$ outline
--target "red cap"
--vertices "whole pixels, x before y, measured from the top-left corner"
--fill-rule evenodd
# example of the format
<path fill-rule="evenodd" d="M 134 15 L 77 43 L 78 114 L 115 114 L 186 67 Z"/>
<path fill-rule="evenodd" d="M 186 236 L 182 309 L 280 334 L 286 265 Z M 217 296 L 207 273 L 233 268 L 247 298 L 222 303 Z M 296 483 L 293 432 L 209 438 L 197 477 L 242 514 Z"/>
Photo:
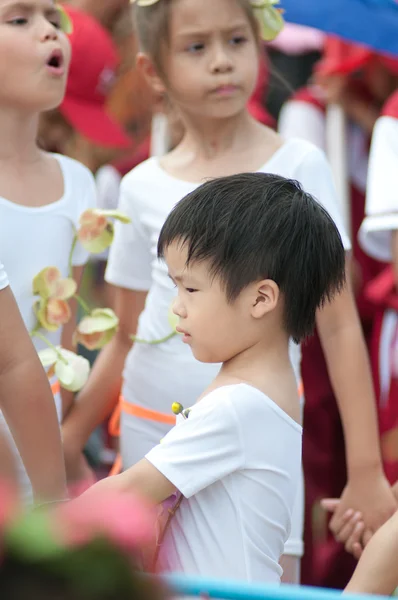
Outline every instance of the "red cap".
<path fill-rule="evenodd" d="M 323 75 L 346 75 L 352 73 L 368 64 L 373 55 L 372 51 L 367 47 L 347 42 L 337 37 L 332 36 L 328 36 L 325 41 L 324 56 L 316 66 L 316 73 Z"/>
<path fill-rule="evenodd" d="M 60 107 L 61 112 L 77 131 L 92 141 L 102 146 L 126 148 L 132 145 L 131 141 L 121 127 L 107 111 L 106 102 L 115 80 L 119 59 L 117 50 L 108 32 L 91 15 L 66 5 L 65 7 L 73 23 L 73 31 L 70 36 L 72 55 L 65 98 Z"/>

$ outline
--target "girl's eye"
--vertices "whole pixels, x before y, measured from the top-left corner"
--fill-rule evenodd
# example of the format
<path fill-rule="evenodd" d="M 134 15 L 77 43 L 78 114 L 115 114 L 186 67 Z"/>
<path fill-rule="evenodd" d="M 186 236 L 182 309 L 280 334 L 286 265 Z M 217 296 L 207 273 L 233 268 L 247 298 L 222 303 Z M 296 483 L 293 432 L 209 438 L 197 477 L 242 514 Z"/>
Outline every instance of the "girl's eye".
<path fill-rule="evenodd" d="M 61 29 L 62 25 L 61 27 L 61 22 L 58 20 L 54 20 L 49 22 L 57 29 Z"/>
<path fill-rule="evenodd" d="M 18 17 L 14 18 L 7 22 L 11 25 L 20 26 L 25 25 L 29 22 L 28 21 L 26 18 L 22 17 Z"/>
<path fill-rule="evenodd" d="M 197 53 L 203 50 L 204 48 L 204 44 L 202 43 L 193 43 L 195 44 L 191 44 L 187 49 L 188 52 L 193 53 Z"/>
<path fill-rule="evenodd" d="M 240 45 L 246 42 L 247 41 L 245 37 L 241 36 L 236 36 L 231 39 L 231 44 L 234 45 Z"/>
<path fill-rule="evenodd" d="M 186 288 L 187 292 L 190 293 L 194 293 L 198 291 L 198 290 L 190 288 Z"/>

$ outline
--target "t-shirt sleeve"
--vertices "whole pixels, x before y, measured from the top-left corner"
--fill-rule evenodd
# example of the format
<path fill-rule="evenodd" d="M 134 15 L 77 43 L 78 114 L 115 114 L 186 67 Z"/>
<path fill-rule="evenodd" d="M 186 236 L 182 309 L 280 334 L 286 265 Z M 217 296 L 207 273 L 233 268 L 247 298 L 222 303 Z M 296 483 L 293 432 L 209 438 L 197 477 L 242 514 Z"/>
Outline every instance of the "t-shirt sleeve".
<path fill-rule="evenodd" d="M 97 191 L 95 181 L 93 176 L 89 170 L 84 168 L 81 172 L 79 186 L 75 186 L 79 195 L 78 212 L 75 227 L 78 227 L 80 217 L 86 210 L 98 207 L 97 206 Z M 86 251 L 80 243 L 77 243 L 73 256 L 72 263 L 73 266 L 82 266 L 87 263 L 90 253 Z"/>
<path fill-rule="evenodd" d="M 371 256 L 377 259 L 388 262 L 392 260 L 391 245 L 391 236 L 393 231 L 398 229 L 398 118 L 386 116 L 379 119 L 374 129 L 370 156 L 368 178 L 366 206 L 366 217 L 362 225 L 359 235 L 360 242 L 365 251 Z"/>
<path fill-rule="evenodd" d="M 138 206 L 137 198 L 135 197 L 134 184 L 130 179 L 131 173 L 121 183 L 119 203 L 118 209 L 130 217 L 131 222 L 127 224 L 116 223 L 114 240 L 110 250 L 105 279 L 109 284 L 137 291 L 147 291 L 151 288 L 152 276 L 152 261 L 149 236 L 146 232 L 141 219 L 142 208 Z"/>
<path fill-rule="evenodd" d="M 296 172 L 295 177 L 301 184 L 304 190 L 312 195 L 327 211 L 335 223 L 338 229 L 342 239 L 343 245 L 346 251 L 351 250 L 351 243 L 344 226 L 336 190 L 331 169 L 324 153 L 320 150 L 314 147 L 305 154 Z"/>
<path fill-rule="evenodd" d="M 5 271 L 4 267 L 0 261 L 0 290 L 1 290 L 5 288 L 9 285 L 9 283 L 6 271 Z"/>
<path fill-rule="evenodd" d="M 242 468 L 244 464 L 244 453 L 239 422 L 233 403 L 228 399 L 228 392 L 224 389 L 219 389 L 210 394 L 193 408 L 187 420 L 180 421 L 163 440 L 161 444 L 156 447 L 147 454 L 146 459 L 162 473 L 187 499 L 191 497 L 217 481 Z"/>

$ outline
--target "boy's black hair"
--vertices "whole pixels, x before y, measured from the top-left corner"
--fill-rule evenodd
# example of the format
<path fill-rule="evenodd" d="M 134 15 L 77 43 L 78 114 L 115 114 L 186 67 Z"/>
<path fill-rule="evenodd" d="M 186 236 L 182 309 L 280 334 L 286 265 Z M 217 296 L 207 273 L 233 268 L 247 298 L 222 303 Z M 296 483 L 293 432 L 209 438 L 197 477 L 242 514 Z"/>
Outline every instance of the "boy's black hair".
<path fill-rule="evenodd" d="M 289 335 L 298 342 L 312 333 L 315 323 L 316 310 L 344 288 L 345 281 L 345 252 L 337 227 L 327 212 L 311 195 L 306 193 L 298 182 L 275 175 L 259 173 L 245 173 L 209 181 L 197 188 L 177 204 L 163 225 L 158 244 L 158 255 L 162 259 L 169 245 L 175 241 L 187 246 L 187 266 L 197 261 L 208 261 L 211 277 L 218 277 L 224 287 L 228 301 L 232 302 L 246 286 L 253 282 L 269 278 L 278 285 L 284 298 L 284 324 Z"/>

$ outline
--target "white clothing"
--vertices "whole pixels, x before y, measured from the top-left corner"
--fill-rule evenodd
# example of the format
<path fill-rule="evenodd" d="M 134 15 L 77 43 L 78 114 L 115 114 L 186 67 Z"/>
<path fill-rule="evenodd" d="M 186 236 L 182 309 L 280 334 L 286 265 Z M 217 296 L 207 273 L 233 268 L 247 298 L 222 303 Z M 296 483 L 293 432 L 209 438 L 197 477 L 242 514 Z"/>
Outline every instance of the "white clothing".
<path fill-rule="evenodd" d="M 391 116 L 384 116 L 379 118 L 375 126 L 372 139 L 366 203 L 366 216 L 359 233 L 359 241 L 366 252 L 371 256 L 379 260 L 388 262 L 392 261 L 391 244 L 392 231 L 398 229 L 398 119 Z"/>
<path fill-rule="evenodd" d="M 95 178 L 97 193 L 97 207 L 103 210 L 116 210 L 118 203 L 120 189 L 120 185 L 122 178 L 118 170 L 111 165 L 108 164 L 101 167 L 97 172 Z M 99 254 L 94 255 L 91 257 L 91 261 L 95 262 L 108 260 L 109 250 L 107 249 Z"/>
<path fill-rule="evenodd" d="M 299 138 L 309 141 L 325 152 L 327 148 L 326 135 L 326 125 L 325 110 L 315 104 L 308 101 L 292 98 L 282 108 L 278 122 L 278 131 L 284 139 Z M 369 141 L 365 131 L 355 123 L 349 121 L 347 129 L 347 145 L 348 171 L 351 181 L 357 189 L 365 193 L 366 189 L 369 154 Z M 315 97 L 321 95 L 317 87 L 313 86 L 312 90 Z"/>
<path fill-rule="evenodd" d="M 187 420 L 181 418 L 174 429 L 146 457 L 185 497 L 171 522 L 159 555 L 159 568 L 163 570 L 193 575 L 229 579 L 234 578 L 253 582 L 280 583 L 282 570 L 279 564 L 290 529 L 292 511 L 301 474 L 301 454 L 302 428 L 276 404 L 259 390 L 246 384 L 238 384 L 219 388 L 211 392 L 193 407 Z"/>
<path fill-rule="evenodd" d="M 1 262 L 0 265 L 0 290 L 4 289 L 5 288 L 9 285 L 7 274 Z"/>
<path fill-rule="evenodd" d="M 60 155 L 55 155 L 62 170 L 64 182 L 64 193 L 60 199 L 48 205 L 37 207 L 19 205 L 0 196 L 0 255 L 7 271 L 11 287 L 26 327 L 30 331 L 35 327 L 36 321 L 33 309 L 35 299 L 32 292 L 32 283 L 35 276 L 46 267 L 55 266 L 60 270 L 62 277 L 68 277 L 68 261 L 74 235 L 74 228 L 78 227 L 79 217 L 87 209 L 96 206 L 96 193 L 94 180 L 89 170 L 78 162 Z M 0 412 L 0 429 L 8 435 L 18 460 L 18 469 L 19 479 L 24 499 L 29 500 L 31 493 L 31 486 L 23 465 L 2 414 Z M 88 258 L 88 254 L 78 243 L 73 256 L 73 266 L 83 266 Z M 60 345 L 62 329 L 54 333 L 44 332 L 53 345 Z M 61 417 L 61 401 L 60 394 L 56 394 L 55 401 L 59 418 Z M 46 347 L 44 343 L 34 337 L 33 342 L 37 350 Z"/>
<path fill-rule="evenodd" d="M 176 292 L 167 272 L 165 262 L 157 260 L 157 244 L 160 231 L 168 215 L 178 202 L 199 185 L 174 178 L 162 169 L 157 158 L 153 157 L 132 170 L 122 181 L 119 209 L 131 216 L 131 223 L 123 226 L 116 224 L 115 239 L 111 249 L 105 278 L 109 283 L 132 290 L 149 291 L 145 309 L 140 318 L 137 337 L 146 340 L 162 339 L 170 333 L 168 313 Z M 177 336 L 164 344 L 153 346 L 135 343 L 125 362 L 123 394 L 125 401 L 170 415 L 171 406 L 174 401 L 179 402 L 184 406 L 192 405 L 218 373 L 220 365 L 200 363 L 194 358 L 190 348 Z M 338 211 L 331 171 L 323 153 L 311 144 L 301 140 L 288 140 L 260 170 L 298 180 L 306 191 L 313 194 L 334 218 L 342 237 L 345 248 L 350 248 L 350 243 L 344 231 Z M 167 432 L 171 427 L 161 423 L 137 418 L 127 414 L 121 414 L 121 448 L 124 467 L 128 467 L 140 460 Z M 287 542 L 286 554 L 301 555 L 303 550 L 302 537 L 302 510 L 298 506 L 297 513 L 298 526 L 294 528 L 296 537 Z M 300 346 L 291 343 L 291 359 L 298 381 L 300 377 Z"/>

